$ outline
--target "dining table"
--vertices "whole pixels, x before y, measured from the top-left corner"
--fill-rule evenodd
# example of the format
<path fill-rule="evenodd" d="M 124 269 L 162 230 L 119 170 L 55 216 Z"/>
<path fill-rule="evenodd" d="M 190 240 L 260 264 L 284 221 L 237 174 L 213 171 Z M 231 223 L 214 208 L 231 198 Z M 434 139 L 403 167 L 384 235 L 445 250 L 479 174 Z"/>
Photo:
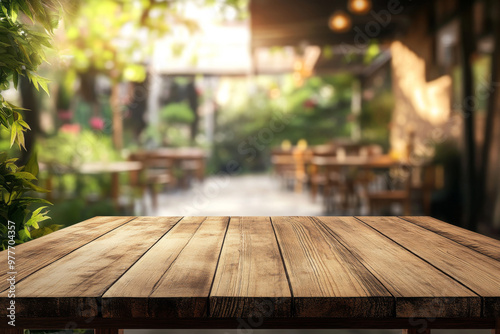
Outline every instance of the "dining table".
<path fill-rule="evenodd" d="M 434 329 L 489 329 L 496 334 L 500 334 L 500 241 L 427 216 L 377 217 L 359 216 L 207 216 L 176 216 L 154 217 L 115 216 L 93 218 L 0 252 L 4 270 L 0 273 L 0 333 L 21 334 L 23 329 L 94 329 L 96 333 L 119 333 L 125 329 L 238 329 L 248 331 L 260 329 L 402 329 L 404 333 L 429 333 Z"/>
<path fill-rule="evenodd" d="M 102 161 L 100 162 L 88 162 L 80 164 L 78 167 L 59 166 L 55 166 L 51 164 L 40 163 L 41 170 L 48 171 L 48 174 L 46 182 L 49 193 L 48 200 L 51 201 L 52 199 L 51 193 L 52 189 L 52 178 L 54 174 L 60 176 L 68 174 L 81 175 L 90 175 L 94 176 L 99 175 L 110 175 L 111 180 L 110 183 L 109 195 L 116 209 L 119 207 L 120 188 L 120 174 L 127 173 L 140 173 L 143 169 L 143 163 L 135 161 Z"/>

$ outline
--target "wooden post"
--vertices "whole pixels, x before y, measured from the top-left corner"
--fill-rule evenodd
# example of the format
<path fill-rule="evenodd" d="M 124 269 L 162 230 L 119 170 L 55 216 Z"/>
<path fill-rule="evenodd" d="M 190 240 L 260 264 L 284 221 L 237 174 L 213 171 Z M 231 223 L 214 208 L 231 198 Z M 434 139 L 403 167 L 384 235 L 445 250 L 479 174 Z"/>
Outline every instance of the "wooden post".
<path fill-rule="evenodd" d="M 114 205 L 117 210 L 119 209 L 119 195 L 120 197 L 119 190 L 119 176 L 118 172 L 112 172 L 111 175 L 111 197 Z"/>
<path fill-rule="evenodd" d="M 500 334 L 500 319 L 497 319 L 496 324 L 496 328 L 494 329 L 492 329 L 492 334 Z"/>
<path fill-rule="evenodd" d="M 114 81 L 112 85 L 111 98 L 112 121 L 113 137 L 113 143 L 115 148 L 119 151 L 123 148 L 123 124 L 121 111 L 119 101 L 119 83 Z"/>

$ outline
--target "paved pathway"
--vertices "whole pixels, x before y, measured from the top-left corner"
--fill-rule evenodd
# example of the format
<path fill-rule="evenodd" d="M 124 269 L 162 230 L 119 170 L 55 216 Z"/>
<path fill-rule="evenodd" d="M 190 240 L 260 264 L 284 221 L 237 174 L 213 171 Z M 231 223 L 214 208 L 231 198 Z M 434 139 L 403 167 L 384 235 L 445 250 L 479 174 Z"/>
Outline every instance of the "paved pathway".
<path fill-rule="evenodd" d="M 223 178 L 217 177 L 210 177 L 201 184 L 197 184 L 189 190 L 168 192 L 159 196 L 159 207 L 157 211 L 149 214 L 158 215 L 227 215 L 231 216 L 242 215 L 254 216 L 293 215 L 322 215 L 321 198 L 314 203 L 306 192 L 298 193 L 284 189 L 279 180 L 269 175 L 246 175 Z"/>

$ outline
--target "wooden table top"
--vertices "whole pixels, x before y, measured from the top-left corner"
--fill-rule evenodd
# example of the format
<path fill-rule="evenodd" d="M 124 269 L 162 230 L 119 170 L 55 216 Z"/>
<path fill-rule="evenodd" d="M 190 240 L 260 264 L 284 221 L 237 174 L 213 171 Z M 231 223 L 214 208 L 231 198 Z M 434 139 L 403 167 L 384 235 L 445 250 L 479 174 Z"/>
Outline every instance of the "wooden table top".
<path fill-rule="evenodd" d="M 160 318 L 165 319 L 246 317 L 268 309 L 267 318 L 406 318 L 417 317 L 450 318 L 500 318 L 500 241 L 427 217 L 96 217 L 16 247 L 16 293 L 17 317 L 37 318 L 42 317 Z M 2 270 L 0 282 L 0 315 L 5 316 L 8 303 L 8 273 Z M 2 263 L 7 263 L 6 251 L 0 253 Z"/>

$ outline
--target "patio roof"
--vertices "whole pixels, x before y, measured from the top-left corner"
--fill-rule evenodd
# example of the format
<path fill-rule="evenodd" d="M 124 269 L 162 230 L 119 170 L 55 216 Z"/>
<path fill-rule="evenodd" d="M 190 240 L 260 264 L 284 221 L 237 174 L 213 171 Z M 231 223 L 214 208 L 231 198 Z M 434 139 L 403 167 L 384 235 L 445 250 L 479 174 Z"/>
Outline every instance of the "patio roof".
<path fill-rule="evenodd" d="M 411 13 L 418 7 L 422 6 L 429 1 L 393 0 L 372 0 L 372 10 L 364 15 L 349 14 L 352 20 L 352 27 L 349 31 L 342 33 L 333 32 L 328 25 L 329 17 L 336 11 L 341 10 L 348 12 L 347 8 L 348 0 L 317 0 L 313 1 L 303 0 L 251 0 L 250 4 L 251 20 L 251 43 L 253 48 L 279 46 L 297 46 L 303 44 L 323 46 L 328 45 L 339 45 L 344 44 L 353 45 L 361 42 L 365 39 L 391 40 L 404 33 L 409 26 Z"/>

